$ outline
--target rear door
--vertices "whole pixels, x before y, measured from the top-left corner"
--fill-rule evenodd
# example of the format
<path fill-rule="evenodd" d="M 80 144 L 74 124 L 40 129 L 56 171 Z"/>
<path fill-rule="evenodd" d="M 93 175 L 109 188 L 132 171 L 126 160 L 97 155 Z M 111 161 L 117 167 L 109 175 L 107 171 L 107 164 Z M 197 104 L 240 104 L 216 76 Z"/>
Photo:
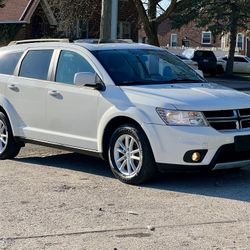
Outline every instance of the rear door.
<path fill-rule="evenodd" d="M 45 130 L 46 128 L 46 114 L 45 112 L 46 108 L 45 104 L 46 98 L 46 89 L 48 82 L 48 74 L 53 53 L 53 49 L 38 49 L 34 50 L 28 50 L 23 56 L 15 73 L 15 75 L 10 78 L 6 91 L 6 95 L 19 121 L 18 127 L 20 136 L 30 139 L 45 141 L 47 139 Z"/>

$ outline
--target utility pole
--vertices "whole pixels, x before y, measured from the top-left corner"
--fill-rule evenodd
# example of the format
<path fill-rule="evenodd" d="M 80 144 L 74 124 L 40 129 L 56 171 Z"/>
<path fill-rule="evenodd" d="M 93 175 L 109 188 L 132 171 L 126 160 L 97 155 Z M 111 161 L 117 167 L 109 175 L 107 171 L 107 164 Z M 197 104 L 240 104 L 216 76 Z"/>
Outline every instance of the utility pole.
<path fill-rule="evenodd" d="M 118 4 L 119 0 L 112 0 L 112 11 L 111 28 L 111 39 L 113 39 L 113 40 L 117 39 L 117 32 L 118 16 Z"/>
<path fill-rule="evenodd" d="M 112 0 L 102 0 L 102 9 L 101 16 L 100 33 L 100 41 L 98 42 L 104 43 L 102 42 L 107 42 L 111 40 L 111 26 L 112 14 L 111 16 L 112 10 Z"/>

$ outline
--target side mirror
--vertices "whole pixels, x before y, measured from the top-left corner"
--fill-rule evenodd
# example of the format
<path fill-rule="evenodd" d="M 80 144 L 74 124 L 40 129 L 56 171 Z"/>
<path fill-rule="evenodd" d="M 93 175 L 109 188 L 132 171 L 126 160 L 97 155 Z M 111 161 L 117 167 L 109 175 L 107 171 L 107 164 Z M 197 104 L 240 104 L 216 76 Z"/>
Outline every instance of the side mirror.
<path fill-rule="evenodd" d="M 74 84 L 77 85 L 94 85 L 92 86 L 96 85 L 96 73 L 88 72 L 79 72 L 74 75 Z"/>
<path fill-rule="evenodd" d="M 87 86 L 95 88 L 98 90 L 104 90 L 105 88 L 105 87 L 100 78 L 96 73 L 88 72 L 79 72 L 74 75 L 74 84 L 80 86 Z"/>

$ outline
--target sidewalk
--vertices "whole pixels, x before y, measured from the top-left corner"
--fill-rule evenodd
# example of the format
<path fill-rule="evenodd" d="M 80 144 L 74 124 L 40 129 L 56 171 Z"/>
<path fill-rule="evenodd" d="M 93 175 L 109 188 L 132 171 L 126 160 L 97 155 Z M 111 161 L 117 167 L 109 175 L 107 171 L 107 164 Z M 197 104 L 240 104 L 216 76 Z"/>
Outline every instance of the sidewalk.
<path fill-rule="evenodd" d="M 250 81 L 244 81 L 232 79 L 227 79 L 212 77 L 206 77 L 206 79 L 210 82 L 212 82 L 220 84 L 230 88 L 233 88 L 237 90 L 244 91 L 250 91 Z"/>

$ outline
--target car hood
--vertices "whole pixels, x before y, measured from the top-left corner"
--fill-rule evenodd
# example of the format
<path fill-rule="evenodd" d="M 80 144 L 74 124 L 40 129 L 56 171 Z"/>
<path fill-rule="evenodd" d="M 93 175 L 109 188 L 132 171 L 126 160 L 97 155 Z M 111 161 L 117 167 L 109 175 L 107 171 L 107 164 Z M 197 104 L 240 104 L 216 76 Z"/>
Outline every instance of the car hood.
<path fill-rule="evenodd" d="M 169 108 L 173 108 L 181 110 L 194 110 L 201 111 L 216 110 L 237 109 L 250 108 L 250 95 L 228 88 L 222 86 L 214 83 L 186 83 L 184 84 L 170 84 L 148 85 L 126 86 L 122 86 L 121 88 L 129 99 L 131 103 L 157 107 Z"/>

